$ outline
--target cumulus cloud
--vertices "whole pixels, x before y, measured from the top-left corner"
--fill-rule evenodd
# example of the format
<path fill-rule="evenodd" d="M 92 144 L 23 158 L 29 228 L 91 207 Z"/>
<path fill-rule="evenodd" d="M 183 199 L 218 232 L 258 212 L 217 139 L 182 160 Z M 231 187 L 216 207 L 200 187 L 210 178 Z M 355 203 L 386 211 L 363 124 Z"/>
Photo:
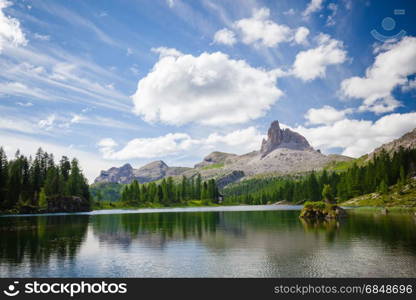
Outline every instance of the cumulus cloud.
<path fill-rule="evenodd" d="M 27 44 L 27 41 L 25 35 L 21 29 L 19 20 L 16 19 L 9 16 L 6 16 L 3 10 L 13 4 L 10 1 L 0 0 L 0 54 L 5 45 L 18 46 L 23 45 L 23 46 Z"/>
<path fill-rule="evenodd" d="M 250 127 L 243 129 L 224 134 L 218 133 L 213 133 L 205 138 L 196 139 L 185 133 L 170 133 L 163 136 L 148 138 L 137 138 L 130 141 L 123 147 L 117 151 L 118 144 L 112 139 L 108 138 L 103 139 L 97 144 L 99 149 L 105 159 L 109 159 L 122 160 L 140 158 L 161 158 L 176 155 L 196 154 L 205 155 L 210 151 L 223 151 L 236 153 L 240 154 L 256 150 L 260 147 L 261 140 L 265 136 L 258 131 L 255 127 Z"/>
<path fill-rule="evenodd" d="M 402 86 L 402 91 L 404 92 L 408 92 L 412 90 L 415 90 L 416 88 L 416 79 L 412 79 L 414 80 L 409 80 L 406 84 Z"/>
<path fill-rule="evenodd" d="M 236 38 L 234 32 L 228 29 L 224 28 L 215 33 L 214 38 L 214 42 L 220 44 L 224 44 L 230 46 L 231 46 L 236 43 Z"/>
<path fill-rule="evenodd" d="M 309 81 L 319 77 L 324 78 L 326 74 L 326 68 L 331 65 L 342 64 L 347 58 L 347 54 L 341 41 L 332 38 L 328 35 L 320 33 L 316 39 L 318 46 L 308 50 L 299 52 L 296 56 L 292 71 L 293 75 L 305 81 Z"/>
<path fill-rule="evenodd" d="M 322 6 L 323 0 L 311 0 L 308 4 L 305 10 L 303 11 L 302 15 L 305 17 L 309 17 L 311 14 L 321 10 L 322 8 Z"/>
<path fill-rule="evenodd" d="M 287 26 L 278 24 L 269 19 L 270 14 L 270 10 L 266 8 L 260 8 L 262 9 L 255 10 L 253 16 L 249 18 L 239 20 L 234 23 L 234 26 L 241 31 L 243 43 L 247 44 L 251 44 L 258 43 L 268 47 L 273 47 L 280 43 L 284 42 L 288 42 L 292 40 L 293 36 L 292 30 Z"/>
<path fill-rule="evenodd" d="M 158 53 L 160 58 L 167 56 L 176 57 L 181 56 L 184 54 L 182 53 L 176 49 L 172 48 L 164 47 L 159 47 L 157 48 L 152 48 L 151 51 L 155 53 Z"/>
<path fill-rule="evenodd" d="M 296 29 L 293 29 L 283 24 L 279 24 L 270 19 L 270 10 L 264 7 L 259 9 L 255 9 L 252 16 L 249 18 L 244 18 L 233 22 L 231 26 L 234 31 L 226 28 L 217 31 L 214 36 L 214 42 L 228 45 L 232 45 L 237 42 L 237 38 L 245 44 L 253 45 L 257 47 L 261 46 L 268 47 L 274 47 L 284 42 L 293 42 L 299 44 L 306 44 L 307 40 L 306 39 L 310 30 L 302 26 Z M 295 12 L 290 10 L 289 14 Z"/>
<path fill-rule="evenodd" d="M 308 28 L 302 26 L 297 29 L 295 34 L 294 39 L 297 44 L 307 44 L 307 38 L 310 32 Z"/>
<path fill-rule="evenodd" d="M 416 113 L 412 113 L 396 114 L 387 115 L 374 122 L 365 120 L 344 119 L 331 124 L 315 127 L 308 128 L 301 126 L 293 129 L 306 137 L 313 147 L 317 149 L 327 150 L 333 148 L 343 148 L 342 154 L 347 156 L 358 157 L 370 152 L 375 148 L 381 145 L 399 137 L 416 127 Z"/>
<path fill-rule="evenodd" d="M 338 110 L 333 107 L 326 105 L 321 108 L 313 108 L 309 109 L 305 115 L 305 118 L 308 120 L 308 124 L 324 124 L 329 125 L 341 120 L 345 118 L 346 115 L 352 112 L 352 109 Z"/>
<path fill-rule="evenodd" d="M 207 148 L 216 149 L 220 149 L 223 151 L 235 153 L 240 154 L 249 152 L 255 150 L 259 149 L 263 138 L 267 137 L 259 132 L 257 128 L 251 126 L 245 129 L 236 130 L 227 134 L 221 134 L 215 133 L 211 134 L 202 142 Z"/>
<path fill-rule="evenodd" d="M 416 73 L 416 37 L 406 37 L 396 43 L 384 45 L 379 51 L 372 66 L 367 69 L 363 77 L 356 76 L 344 80 L 341 84 L 341 90 L 346 97 L 353 98 L 359 98 L 364 100 L 360 108 L 361 111 L 371 111 L 377 113 L 384 113 L 392 111 L 401 105 L 400 102 L 393 97 L 392 92 L 397 86 L 402 86 L 408 84 L 408 76 Z"/>
<path fill-rule="evenodd" d="M 160 122 L 173 125 L 181 125 L 192 122 L 207 125 L 221 126 L 242 123 L 261 117 L 283 94 L 276 86 L 277 77 L 282 73 L 274 70 L 268 71 L 250 66 L 243 60 L 232 60 L 225 54 L 220 52 L 210 53 L 205 52 L 198 56 L 179 54 L 178 50 L 174 55 L 163 55 L 148 74 L 138 82 L 137 90 L 132 97 L 134 104 L 134 112 L 148 122 Z"/>
<path fill-rule="evenodd" d="M 98 144 L 100 151 L 105 159 L 110 159 L 123 160 L 137 158 L 148 158 L 163 157 L 180 153 L 182 151 L 189 149 L 193 142 L 189 135 L 182 133 L 168 133 L 170 134 L 154 138 L 137 138 L 130 141 L 121 149 L 117 151 L 113 148 L 117 147 L 117 143 L 111 139 L 107 139 L 101 140 Z"/>

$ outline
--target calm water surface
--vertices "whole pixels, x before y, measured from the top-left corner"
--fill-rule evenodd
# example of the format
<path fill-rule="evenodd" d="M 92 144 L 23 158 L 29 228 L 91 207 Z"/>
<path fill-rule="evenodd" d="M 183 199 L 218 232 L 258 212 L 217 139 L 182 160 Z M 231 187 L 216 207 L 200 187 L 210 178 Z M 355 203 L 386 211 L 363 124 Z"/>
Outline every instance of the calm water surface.
<path fill-rule="evenodd" d="M 150 210 L 136 211 L 102 211 L 85 214 L 73 214 L 8 217 L 0 217 L 0 276 L 5 277 L 220 277 L 416 277 L 416 219 L 408 214 L 393 214 L 385 216 L 372 212 L 350 213 L 350 217 L 338 222 L 308 223 L 298 218 L 299 207 L 287 206 L 241 206 L 231 207 Z"/>

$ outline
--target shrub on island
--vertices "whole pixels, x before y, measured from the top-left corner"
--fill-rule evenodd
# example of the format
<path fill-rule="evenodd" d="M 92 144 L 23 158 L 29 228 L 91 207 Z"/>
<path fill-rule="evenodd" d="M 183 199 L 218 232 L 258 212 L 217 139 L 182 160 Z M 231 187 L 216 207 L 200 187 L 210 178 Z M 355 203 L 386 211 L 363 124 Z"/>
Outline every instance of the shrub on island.
<path fill-rule="evenodd" d="M 345 217 L 347 216 L 346 210 L 334 204 L 321 201 L 311 202 L 313 201 L 306 201 L 303 208 L 300 214 L 300 218 L 311 219 L 335 219 Z"/>

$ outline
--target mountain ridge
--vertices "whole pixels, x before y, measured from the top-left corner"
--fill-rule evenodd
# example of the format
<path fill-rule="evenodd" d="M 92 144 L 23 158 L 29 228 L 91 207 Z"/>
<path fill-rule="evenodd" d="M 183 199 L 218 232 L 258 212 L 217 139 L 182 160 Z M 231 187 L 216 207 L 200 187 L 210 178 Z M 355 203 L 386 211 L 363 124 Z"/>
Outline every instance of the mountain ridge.
<path fill-rule="evenodd" d="M 416 128 L 414 128 L 414 129 L 406 133 L 400 137 L 389 142 L 385 143 L 378 147 L 368 154 L 367 160 L 370 160 L 376 155 L 384 149 L 387 153 L 392 154 L 392 153 L 397 151 L 401 146 L 405 149 L 414 148 L 416 148 Z"/>
<path fill-rule="evenodd" d="M 203 158 L 201 162 L 194 165 L 194 168 L 180 167 L 170 167 L 164 162 L 160 160 L 149 163 L 135 170 L 130 164 L 126 164 L 119 168 L 114 167 L 107 170 L 101 171 L 100 175 L 95 179 L 94 183 L 105 182 L 129 183 L 136 179 L 139 183 L 145 183 L 158 180 L 167 177 L 183 176 L 192 177 L 200 173 L 204 180 L 214 178 L 219 180 L 221 187 L 246 177 L 254 176 L 260 174 L 270 174 L 281 175 L 306 172 L 321 169 L 332 162 L 353 160 L 351 158 L 339 155 L 327 155 L 323 154 L 318 150 L 314 150 L 305 137 L 300 134 L 289 129 L 281 129 L 278 120 L 272 122 L 268 130 L 267 139 L 263 139 L 260 150 L 240 155 L 217 151 L 212 152 Z"/>

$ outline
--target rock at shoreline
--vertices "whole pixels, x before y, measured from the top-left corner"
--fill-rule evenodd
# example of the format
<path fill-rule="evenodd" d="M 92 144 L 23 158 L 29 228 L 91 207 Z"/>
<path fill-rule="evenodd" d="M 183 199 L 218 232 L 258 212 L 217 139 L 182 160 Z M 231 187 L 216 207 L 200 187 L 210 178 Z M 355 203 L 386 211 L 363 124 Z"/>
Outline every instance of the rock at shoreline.
<path fill-rule="evenodd" d="M 346 210 L 334 204 L 330 204 L 320 201 L 318 202 L 306 202 L 303 209 L 302 209 L 300 214 L 300 218 L 311 219 L 333 219 L 342 218 L 347 216 Z"/>
<path fill-rule="evenodd" d="M 45 212 L 51 213 L 66 212 L 84 212 L 91 211 L 91 207 L 89 202 L 81 197 L 71 196 L 58 196 L 52 197 L 47 199 L 47 208 Z"/>

